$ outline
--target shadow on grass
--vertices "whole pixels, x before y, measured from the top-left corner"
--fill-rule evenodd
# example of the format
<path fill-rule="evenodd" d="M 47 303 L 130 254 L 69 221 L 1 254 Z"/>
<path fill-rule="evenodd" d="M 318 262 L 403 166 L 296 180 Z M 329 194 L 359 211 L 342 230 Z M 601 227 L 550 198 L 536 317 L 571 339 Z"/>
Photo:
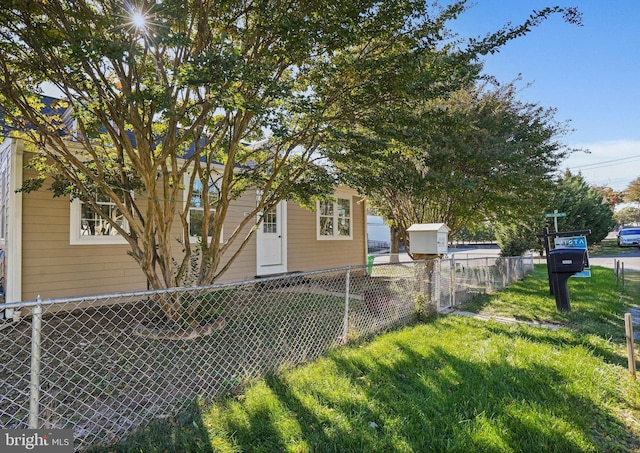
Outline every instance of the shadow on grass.
<path fill-rule="evenodd" d="M 480 324 L 473 320 L 460 321 L 452 318 L 437 318 L 411 334 L 428 332 L 436 336 L 419 342 L 407 334 L 388 339 L 383 346 L 363 346 L 331 352 L 319 365 L 268 376 L 240 397 L 221 401 L 213 411 L 202 414 L 196 404 L 179 417 L 152 424 L 118 444 L 97 452 L 203 452 L 222 451 L 263 452 L 296 451 L 307 452 L 434 451 L 629 451 L 640 448 L 640 442 L 594 391 L 582 391 L 580 373 L 568 372 L 562 363 L 566 349 L 556 347 L 556 341 L 574 347 L 567 338 L 539 329 L 514 329 L 512 325 Z M 546 360 L 545 351 L 558 351 L 561 356 L 552 361 Z M 575 346 L 585 346 L 576 340 Z"/>
<path fill-rule="evenodd" d="M 233 443 L 233 451 L 254 452 L 289 451 L 347 451 L 351 452 L 392 451 L 626 451 L 640 447 L 640 442 L 626 426 L 612 414 L 603 402 L 589 398 L 590 393 L 577 390 L 576 375 L 568 379 L 562 368 L 546 364 L 543 358 L 525 356 L 525 351 L 511 351 L 512 339 L 505 339 L 490 360 L 477 356 L 470 360 L 446 347 L 435 344 L 427 348 L 417 348 L 405 340 L 394 340 L 385 350 L 360 354 L 351 351 L 332 353 L 325 363 L 328 383 L 319 383 L 323 376 L 313 374 L 271 375 L 265 379 L 266 390 L 280 410 L 268 413 L 255 409 L 260 402 L 252 400 L 224 407 L 224 411 L 232 410 L 238 422 L 223 422 L 227 440 Z M 299 426 L 295 439 L 287 438 L 283 425 Z M 472 332 L 464 341 L 477 340 L 487 332 L 483 327 Z M 344 389 L 336 392 L 336 379 L 348 383 Z M 438 329 L 456 328 L 455 324 L 439 323 Z M 394 356 L 385 355 L 392 350 Z"/>
<path fill-rule="evenodd" d="M 556 369 L 539 364 L 533 369 L 511 365 L 506 360 L 496 363 L 472 363 L 437 347 L 424 354 L 418 353 L 402 344 L 397 344 L 403 357 L 390 366 L 374 361 L 345 360 L 339 357 L 333 359 L 341 371 L 349 376 L 354 384 L 366 393 L 371 406 L 381 409 L 376 419 L 375 411 L 369 415 L 379 424 L 382 433 L 389 424 L 394 436 L 400 438 L 413 451 L 446 451 L 451 449 L 473 451 L 502 449 L 514 451 L 579 451 L 585 448 L 585 442 L 604 451 L 610 447 L 597 430 L 598 425 L 622 435 L 623 445 L 638 444 L 632 434 L 608 412 L 581 395 L 570 392 L 568 383 Z M 372 450 L 394 446 L 374 444 L 368 446 Z M 355 408 L 341 406 L 340 410 L 347 414 Z M 367 383 L 360 378 L 367 375 Z M 576 440 L 576 430 L 581 440 Z"/>
<path fill-rule="evenodd" d="M 426 323 L 424 331 L 436 338 L 417 346 L 409 340 L 395 340 L 381 354 L 363 345 L 333 352 L 322 362 L 333 372 L 312 371 L 302 380 L 298 371 L 267 376 L 261 383 L 263 393 L 219 402 L 215 422 L 209 411 L 203 415 L 195 404 L 181 416 L 157 422 L 141 429 L 119 444 L 89 451 L 104 452 L 200 452 L 223 451 L 261 452 L 296 451 L 536 451 L 628 451 L 640 448 L 640 442 L 621 420 L 615 417 L 604 400 L 597 400 L 596 391 L 580 391 L 579 376 L 566 377 L 559 365 L 550 366 L 542 355 L 551 350 L 561 355 L 573 348 L 581 348 L 610 363 L 622 366 L 627 360 L 606 347 L 606 340 L 587 338 L 592 333 L 607 338 L 626 302 L 611 300 L 600 306 L 591 294 L 588 301 L 577 299 L 575 313 L 558 315 L 571 329 L 558 333 L 491 323 L 464 330 L 464 325 L 450 318 L 437 318 Z M 517 285 L 507 291 L 539 296 L 545 284 L 536 282 L 533 289 Z M 530 350 L 514 352 L 515 343 L 526 343 Z M 335 379 L 346 381 L 344 390 L 336 391 Z M 491 302 L 491 296 L 481 296 L 480 305 Z M 496 339 L 497 346 L 484 344 L 486 338 Z M 489 349 L 486 356 L 480 347 Z M 367 353 L 355 353 L 366 348 Z M 226 446 L 219 450 L 218 442 Z"/>
<path fill-rule="evenodd" d="M 582 347 L 588 349 L 593 355 L 610 364 L 625 367 L 627 366 L 627 357 L 620 348 L 614 348 L 621 352 L 617 354 L 613 348 L 604 346 L 602 342 L 594 341 L 589 335 L 577 334 L 569 330 L 565 332 L 560 331 L 552 334 L 540 328 L 523 328 L 516 330 L 508 331 L 494 325 L 489 324 L 486 328 L 492 334 L 502 336 L 511 340 L 524 339 L 533 343 L 548 345 L 554 347 Z"/>
<path fill-rule="evenodd" d="M 339 426 L 333 424 L 328 410 L 323 417 L 313 410 L 312 411 L 308 403 L 303 402 L 299 395 L 282 377 L 276 374 L 272 374 L 265 379 L 266 383 L 269 388 L 289 413 L 293 415 L 298 423 L 301 430 L 301 438 L 311 451 L 322 451 L 333 444 L 336 438 L 347 433 Z M 241 451 L 249 451 L 253 442 L 256 440 L 255 433 L 248 433 L 243 439 L 235 438 L 240 441 Z M 284 446 L 281 451 L 285 451 Z"/>
<path fill-rule="evenodd" d="M 274 452 L 278 452 L 285 451 L 286 441 L 278 429 L 274 416 L 267 406 L 264 406 L 251 411 L 249 417 L 243 417 L 242 421 L 238 420 L 229 420 L 226 427 L 228 432 L 232 434 L 233 439 L 226 439 L 235 446 L 241 446 L 241 450 L 235 449 L 233 451 Z"/>

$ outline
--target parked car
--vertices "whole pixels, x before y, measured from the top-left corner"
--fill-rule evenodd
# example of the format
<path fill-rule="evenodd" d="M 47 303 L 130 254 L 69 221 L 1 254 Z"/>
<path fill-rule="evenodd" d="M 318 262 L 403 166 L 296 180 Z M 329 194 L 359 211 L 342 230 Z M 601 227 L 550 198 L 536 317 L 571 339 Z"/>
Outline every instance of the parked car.
<path fill-rule="evenodd" d="M 619 247 L 630 246 L 640 246 L 640 228 L 626 228 L 619 231 L 617 243 Z"/>
<path fill-rule="evenodd" d="M 616 235 L 618 236 L 622 230 L 633 228 L 640 228 L 640 227 L 632 225 L 623 225 L 616 229 Z"/>

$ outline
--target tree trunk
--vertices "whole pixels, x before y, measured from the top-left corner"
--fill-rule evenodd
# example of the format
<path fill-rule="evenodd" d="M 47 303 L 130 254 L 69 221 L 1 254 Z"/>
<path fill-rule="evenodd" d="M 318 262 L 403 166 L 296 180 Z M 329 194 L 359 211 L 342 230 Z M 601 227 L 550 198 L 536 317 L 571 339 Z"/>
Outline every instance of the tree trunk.
<path fill-rule="evenodd" d="M 400 237 L 400 233 L 398 227 L 393 224 L 390 228 L 390 263 L 399 263 L 399 253 Z"/>

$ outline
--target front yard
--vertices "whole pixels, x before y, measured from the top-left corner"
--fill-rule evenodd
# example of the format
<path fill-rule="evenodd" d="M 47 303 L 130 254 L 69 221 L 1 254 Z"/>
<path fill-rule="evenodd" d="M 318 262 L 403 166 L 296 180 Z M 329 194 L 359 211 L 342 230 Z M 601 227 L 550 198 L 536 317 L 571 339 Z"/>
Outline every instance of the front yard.
<path fill-rule="evenodd" d="M 591 279 L 571 280 L 572 313 L 556 313 L 554 300 L 547 292 L 545 267 L 538 266 L 534 275 L 499 293 L 480 297 L 464 308 L 482 313 L 555 323 L 562 328 L 556 331 L 520 324 L 509 324 L 448 315 L 430 318 L 426 323 L 388 333 L 370 342 L 334 350 L 326 357 L 296 369 L 284 369 L 255 382 L 240 394 L 208 404 L 196 401 L 184 414 L 148 426 L 117 444 L 99 451 L 221 451 L 225 452 L 322 451 L 640 451 L 640 388 L 626 370 L 623 313 L 639 299 L 640 282 L 636 275 L 628 283 L 624 294 L 617 288 L 612 270 L 595 268 Z"/>

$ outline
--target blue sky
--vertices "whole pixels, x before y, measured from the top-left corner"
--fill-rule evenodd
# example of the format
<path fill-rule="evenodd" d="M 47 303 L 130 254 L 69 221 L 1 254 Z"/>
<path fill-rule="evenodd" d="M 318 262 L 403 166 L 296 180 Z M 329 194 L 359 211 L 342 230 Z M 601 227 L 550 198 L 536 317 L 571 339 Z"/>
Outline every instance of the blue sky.
<path fill-rule="evenodd" d="M 521 23 L 535 10 L 554 5 L 577 6 L 583 15 L 583 27 L 567 24 L 558 14 L 544 22 L 526 36 L 507 43 L 501 52 L 485 57 L 485 73 L 493 75 L 501 82 L 510 82 L 521 74 L 522 80 L 519 84 L 521 100 L 536 102 L 543 106 L 557 108 L 556 120 L 570 120 L 570 127 L 576 131 L 564 137 L 564 142 L 572 147 L 590 150 L 590 154 L 576 153 L 563 163 L 562 167 L 581 173 L 590 184 L 603 185 L 622 191 L 634 179 L 640 175 L 640 27 L 640 0 L 575 0 L 571 2 L 548 0 L 476 0 L 474 6 L 449 26 L 462 38 L 481 35 L 498 29 L 508 22 Z"/>

